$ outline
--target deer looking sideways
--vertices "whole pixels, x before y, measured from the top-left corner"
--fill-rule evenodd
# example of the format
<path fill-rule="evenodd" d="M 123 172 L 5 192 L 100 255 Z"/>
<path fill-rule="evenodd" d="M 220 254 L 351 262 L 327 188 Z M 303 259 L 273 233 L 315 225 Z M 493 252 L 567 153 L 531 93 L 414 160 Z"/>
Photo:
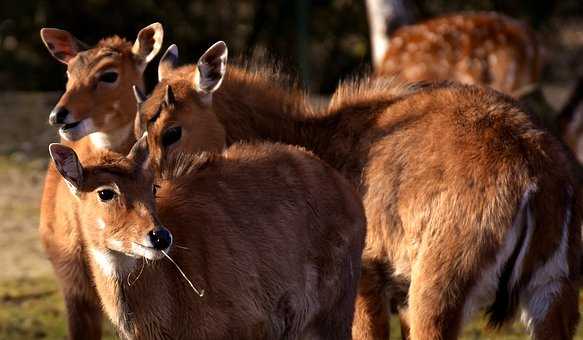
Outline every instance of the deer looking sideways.
<path fill-rule="evenodd" d="M 163 28 L 158 22 L 142 29 L 133 45 L 129 42 L 116 36 L 101 40 L 94 48 L 88 48 L 69 33 L 60 29 L 46 28 L 41 30 L 42 40 L 55 58 L 66 65 L 68 78 L 66 90 L 50 115 L 49 122 L 53 125 L 60 125 L 59 133 L 65 143 L 73 148 L 82 157 L 90 156 L 101 150 L 110 150 L 127 153 L 135 140 L 132 133 L 136 102 L 132 93 L 132 84 L 144 88 L 143 73 L 146 66 L 156 55 L 161 47 L 163 36 Z M 67 186 L 55 170 L 54 164 L 50 164 L 47 172 L 41 204 L 40 233 L 42 242 L 59 280 L 64 297 L 68 318 L 69 334 L 72 339 L 101 339 L 101 307 L 84 256 L 85 250 L 82 244 L 78 214 L 79 202 L 69 194 Z"/>
<path fill-rule="evenodd" d="M 363 200 L 367 218 L 366 245 L 363 256 L 363 270 L 356 307 L 353 335 L 356 339 L 388 338 L 390 308 L 399 310 L 407 335 L 414 339 L 456 339 L 463 323 L 479 310 L 487 310 L 491 325 L 501 325 L 521 310 L 522 319 L 535 339 L 572 339 L 579 317 L 577 301 L 578 288 L 572 281 L 578 273 L 580 256 L 581 196 L 569 155 L 553 136 L 533 123 L 512 99 L 488 88 L 450 83 L 402 86 L 379 79 L 345 83 L 336 91 L 328 108 L 319 113 L 305 110 L 305 99 L 295 88 L 274 81 L 274 75 L 266 71 L 251 72 L 239 67 L 226 67 L 227 47 L 220 41 L 203 54 L 197 64 L 176 68 L 177 49 L 172 45 L 159 62 L 160 82 L 146 101 L 138 91 L 139 113 L 136 126 L 145 128 L 153 159 L 163 158 L 183 150 L 213 149 L 238 142 L 263 140 L 303 146 L 340 171 L 358 190 Z M 261 109 L 252 106 L 256 99 L 262 103 Z"/>
<path fill-rule="evenodd" d="M 142 138 L 126 158 L 110 152 L 80 161 L 73 150 L 61 144 L 51 144 L 50 152 L 57 168 L 79 201 L 79 220 L 86 257 L 105 311 L 126 339 L 350 339 L 366 224 L 361 200 L 348 182 L 333 169 L 310 154 L 295 147 L 279 145 L 234 145 L 221 154 L 180 155 L 166 164 L 156 185 L 147 165 L 147 145 Z M 179 275 L 178 266 L 191 281 L 189 286 Z"/>

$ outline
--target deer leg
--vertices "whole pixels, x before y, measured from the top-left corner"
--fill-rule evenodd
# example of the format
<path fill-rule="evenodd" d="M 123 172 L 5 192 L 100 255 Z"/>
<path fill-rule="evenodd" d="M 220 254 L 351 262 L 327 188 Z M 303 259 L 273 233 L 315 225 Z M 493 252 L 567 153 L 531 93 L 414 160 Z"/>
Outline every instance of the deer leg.
<path fill-rule="evenodd" d="M 579 320 L 578 301 L 578 289 L 574 283 L 565 278 L 552 281 L 545 284 L 527 288 L 526 298 L 522 306 L 522 320 L 530 331 L 533 339 L 573 339 L 577 324 Z"/>
<path fill-rule="evenodd" d="M 102 313 L 101 304 L 96 291 L 93 285 L 85 263 L 80 255 L 69 257 L 63 254 L 49 256 L 61 285 L 61 289 L 63 293 L 64 297 L 67 314 L 69 334 L 69 339 L 85 339 L 96 340 L 101 339 L 102 333 Z"/>
<path fill-rule="evenodd" d="M 390 334 L 389 313 L 389 307 L 387 295 L 387 289 L 388 283 L 384 277 L 378 270 L 379 263 L 374 264 L 363 261 L 363 265 L 356 302 L 354 320 L 352 330 L 352 335 L 354 339 L 366 340 L 373 339 L 389 339 Z"/>

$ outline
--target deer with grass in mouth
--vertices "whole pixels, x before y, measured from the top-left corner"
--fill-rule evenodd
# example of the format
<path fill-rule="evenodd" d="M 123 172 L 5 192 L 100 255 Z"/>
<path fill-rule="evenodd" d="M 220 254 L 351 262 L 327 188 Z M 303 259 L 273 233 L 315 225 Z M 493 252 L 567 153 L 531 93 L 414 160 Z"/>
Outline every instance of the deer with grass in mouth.
<path fill-rule="evenodd" d="M 60 174 L 69 185 L 71 195 L 78 201 L 78 213 L 85 258 L 106 312 L 123 337 L 134 339 L 350 339 L 366 223 L 360 199 L 347 181 L 334 170 L 309 153 L 295 147 L 269 144 L 232 146 L 221 154 L 204 153 L 196 155 L 177 154 L 175 158 L 169 158 L 157 176 L 150 170 L 146 141 L 144 137 L 125 157 L 110 152 L 80 160 L 73 149 L 61 144 L 51 144 L 50 153 Z"/>
<path fill-rule="evenodd" d="M 539 125 L 510 98 L 489 88 L 447 82 L 405 85 L 382 79 L 363 79 L 345 82 L 336 90 L 328 107 L 322 110 L 305 110 L 305 99 L 297 89 L 277 81 L 278 75 L 268 71 L 251 71 L 247 68 L 226 66 L 227 46 L 220 41 L 206 51 L 195 65 L 177 67 L 177 47 L 171 46 L 159 63 L 159 83 L 148 99 L 136 90 L 140 113 L 137 117 L 138 132 L 146 131 L 153 159 L 161 159 L 184 150 L 212 150 L 241 142 L 271 141 L 303 146 L 341 172 L 361 194 L 367 217 L 367 235 L 353 334 L 356 339 L 386 339 L 389 335 L 389 311 L 397 309 L 402 320 L 404 334 L 414 339 L 456 339 L 464 323 L 479 311 L 486 311 L 492 326 L 500 326 L 519 314 L 534 339 L 568 339 L 573 337 L 579 319 L 578 288 L 573 282 L 580 270 L 582 197 L 574 163 L 562 144 Z"/>
<path fill-rule="evenodd" d="M 66 65 L 68 78 L 65 92 L 49 116 L 50 125 L 60 126 L 59 133 L 63 142 L 75 150 L 79 156 L 88 157 L 105 150 L 127 153 L 135 141 L 133 130 L 136 103 L 132 91 L 132 84 L 144 89 L 143 73 L 146 66 L 157 54 L 162 45 L 163 33 L 162 24 L 156 23 L 141 29 L 134 44 L 116 36 L 101 40 L 96 46 L 89 48 L 67 31 L 51 28 L 42 28 L 41 37 L 49 51 L 56 59 Z M 101 339 L 101 306 L 84 256 L 86 251 L 81 240 L 78 200 L 69 193 L 68 182 L 62 180 L 51 162 L 47 171 L 41 205 L 40 228 L 41 240 L 58 277 L 65 300 L 68 318 L 69 334 L 72 339 Z"/>

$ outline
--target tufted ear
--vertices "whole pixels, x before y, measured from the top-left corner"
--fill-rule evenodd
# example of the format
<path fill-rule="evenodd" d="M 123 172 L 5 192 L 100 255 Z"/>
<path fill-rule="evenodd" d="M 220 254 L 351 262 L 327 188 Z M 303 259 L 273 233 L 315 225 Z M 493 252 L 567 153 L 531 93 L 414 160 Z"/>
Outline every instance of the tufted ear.
<path fill-rule="evenodd" d="M 159 23 L 154 23 L 139 31 L 137 38 L 132 48 L 132 52 L 139 62 L 138 66 L 142 72 L 150 61 L 157 55 L 161 48 L 163 41 L 163 37 L 164 33 L 162 25 Z"/>
<path fill-rule="evenodd" d="M 176 45 L 172 44 L 166 51 L 162 57 L 159 64 L 158 69 L 158 80 L 161 81 L 164 79 L 168 78 L 169 74 L 177 67 L 178 61 L 178 49 Z"/>
<path fill-rule="evenodd" d="M 81 51 L 87 49 L 86 45 L 77 39 L 70 33 L 64 30 L 53 28 L 42 28 L 40 32 L 41 38 L 43 42 L 53 57 L 62 63 L 66 64 Z"/>
<path fill-rule="evenodd" d="M 67 184 L 73 194 L 78 195 L 83 181 L 83 169 L 75 152 L 73 149 L 63 144 L 55 143 L 49 144 L 49 153 L 55 164 L 56 168 Z"/>
<path fill-rule="evenodd" d="M 200 94 L 204 96 L 209 96 L 220 87 L 226 71 L 226 66 L 228 54 L 227 46 L 223 41 L 219 41 L 212 46 L 202 55 L 197 63 L 197 67 L 193 82 L 194 89 Z"/>

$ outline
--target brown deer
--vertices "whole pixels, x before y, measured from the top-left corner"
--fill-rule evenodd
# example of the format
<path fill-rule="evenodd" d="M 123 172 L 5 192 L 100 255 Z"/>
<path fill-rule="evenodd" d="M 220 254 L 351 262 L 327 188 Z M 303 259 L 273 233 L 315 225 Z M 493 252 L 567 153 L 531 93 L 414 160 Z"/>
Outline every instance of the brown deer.
<path fill-rule="evenodd" d="M 138 125 L 147 128 L 147 137 L 154 155 L 158 147 L 163 157 L 185 149 L 196 150 L 212 149 L 239 142 L 265 140 L 303 146 L 340 171 L 360 191 L 367 217 L 367 235 L 353 334 L 356 339 L 388 338 L 390 305 L 398 309 L 413 339 L 455 339 L 462 325 L 478 310 L 487 310 L 492 325 L 502 325 L 521 310 L 523 320 L 535 339 L 571 339 L 579 318 L 577 298 L 578 288 L 573 282 L 579 271 L 582 198 L 570 158 L 560 142 L 539 126 L 510 98 L 488 88 L 446 82 L 405 87 L 382 79 L 347 82 L 338 88 L 328 108 L 322 112 L 303 111 L 304 99 L 296 90 L 274 81 L 269 71 L 251 73 L 237 67 L 225 68 L 227 53 L 225 43 L 217 43 L 206 52 L 195 65 L 173 69 L 177 55 L 173 46 L 160 61 L 161 80 L 147 101 L 140 96 Z M 252 106 L 256 97 L 261 105 Z"/>
<path fill-rule="evenodd" d="M 180 155 L 168 163 L 156 185 L 145 163 L 147 152 L 145 138 L 125 157 L 109 152 L 80 161 L 73 149 L 61 144 L 51 144 L 50 153 L 58 170 L 71 189 L 70 195 L 79 202 L 78 215 L 85 256 L 106 312 L 125 339 L 350 339 L 366 224 L 362 204 L 352 186 L 333 169 L 309 153 L 295 147 L 279 145 L 234 145 L 221 154 Z"/>
<path fill-rule="evenodd" d="M 382 46 L 384 51 L 378 51 L 382 58 L 377 57 L 375 64 L 375 74 L 389 76 L 398 75 L 402 80 L 410 82 L 421 81 L 454 80 L 469 84 L 487 85 L 517 98 L 534 89 L 539 80 L 542 68 L 542 60 L 540 48 L 534 34 L 526 25 L 506 16 L 495 13 L 480 12 L 448 15 L 435 18 L 413 25 L 406 25 L 387 35 L 385 39 L 372 43 Z"/>
<path fill-rule="evenodd" d="M 60 125 L 59 133 L 64 141 L 84 157 L 105 149 L 126 153 L 135 140 L 132 131 L 136 103 L 132 91 L 132 84 L 144 88 L 143 73 L 146 66 L 158 52 L 162 45 L 163 30 L 159 22 L 143 28 L 133 44 L 116 36 L 101 40 L 94 48 L 88 48 L 71 34 L 62 30 L 47 28 L 41 29 L 41 36 L 50 53 L 58 60 L 67 65 L 68 80 L 66 90 L 49 116 L 49 122 L 53 125 Z M 68 192 L 66 184 L 56 172 L 53 164 L 50 164 L 46 175 L 41 207 L 40 225 L 39 229 L 43 245 L 54 268 L 65 299 L 70 337 L 74 339 L 101 339 L 101 307 L 89 272 L 84 259 L 85 250 L 82 245 L 78 215 L 78 202 Z"/>

